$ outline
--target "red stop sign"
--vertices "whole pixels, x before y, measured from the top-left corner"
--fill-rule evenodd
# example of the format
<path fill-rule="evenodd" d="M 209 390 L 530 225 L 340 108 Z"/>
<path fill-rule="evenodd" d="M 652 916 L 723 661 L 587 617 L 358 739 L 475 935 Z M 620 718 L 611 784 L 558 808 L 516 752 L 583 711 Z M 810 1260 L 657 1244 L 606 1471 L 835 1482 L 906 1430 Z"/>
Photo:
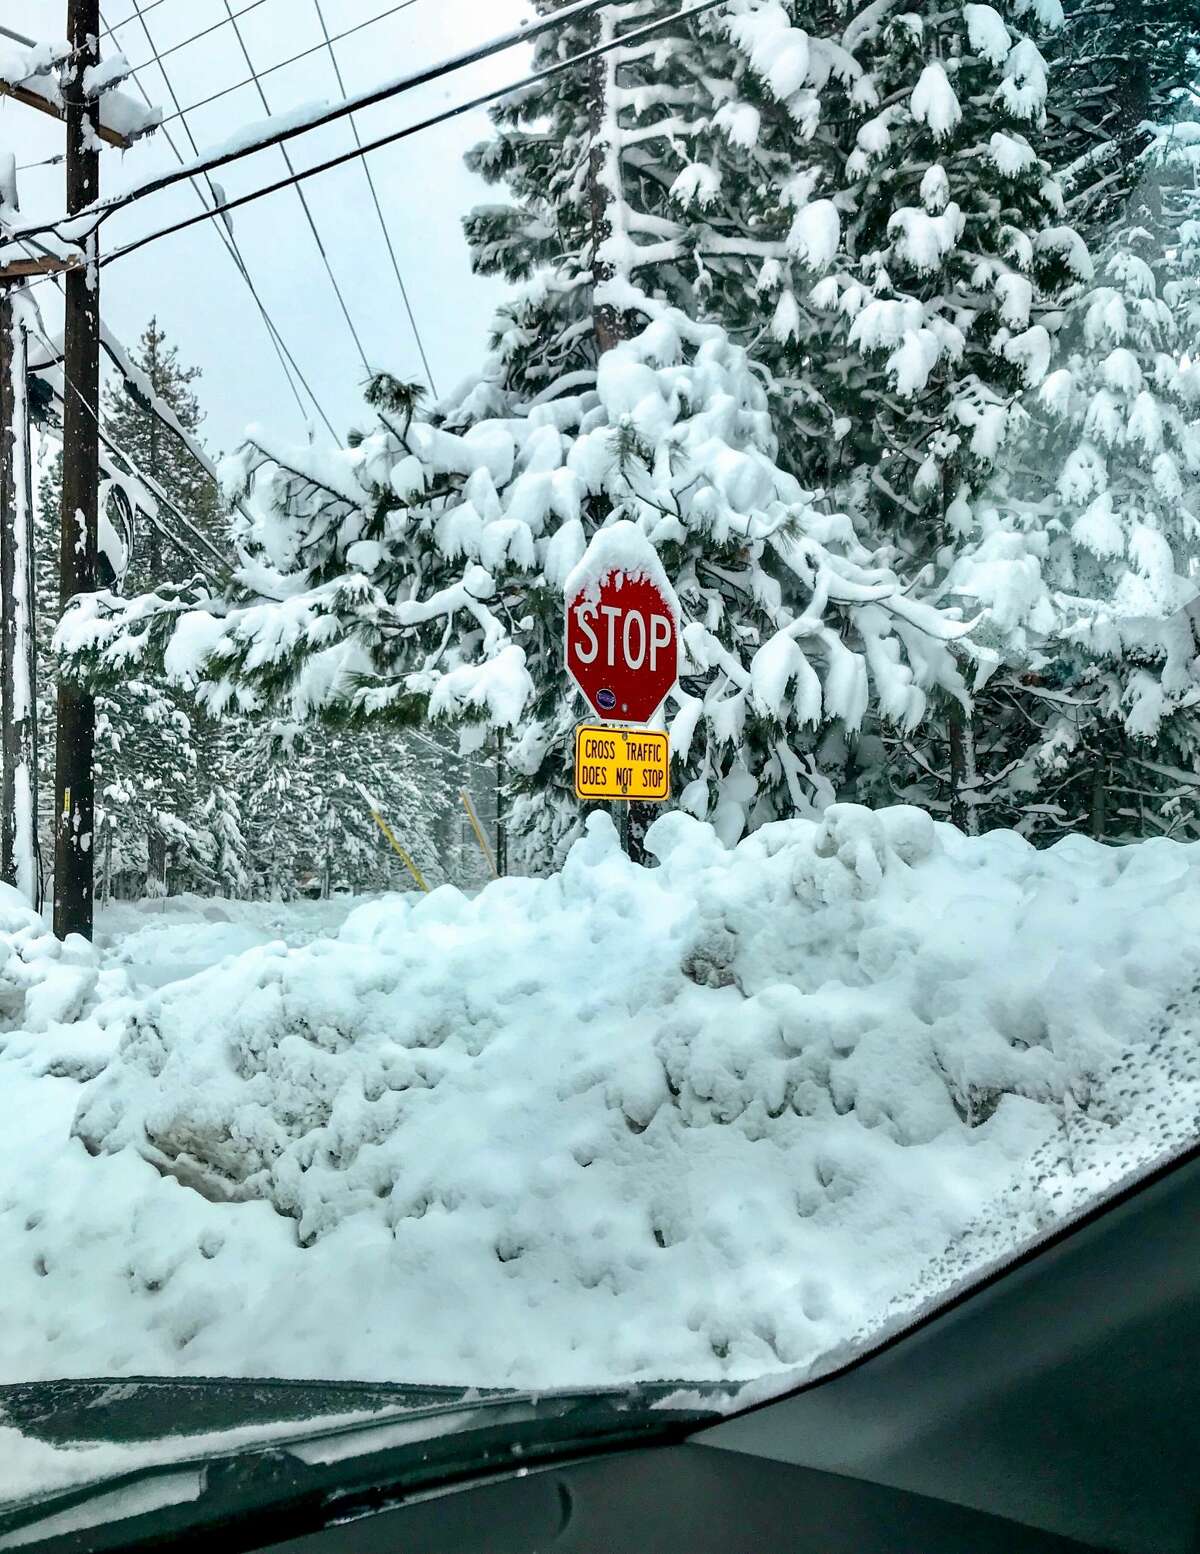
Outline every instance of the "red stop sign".
<path fill-rule="evenodd" d="M 674 617 L 663 593 L 647 576 L 612 572 L 594 589 L 580 591 L 568 604 L 566 619 L 566 661 L 568 670 L 599 718 L 640 723 L 650 721 L 676 682 L 678 673 L 678 637 Z"/>

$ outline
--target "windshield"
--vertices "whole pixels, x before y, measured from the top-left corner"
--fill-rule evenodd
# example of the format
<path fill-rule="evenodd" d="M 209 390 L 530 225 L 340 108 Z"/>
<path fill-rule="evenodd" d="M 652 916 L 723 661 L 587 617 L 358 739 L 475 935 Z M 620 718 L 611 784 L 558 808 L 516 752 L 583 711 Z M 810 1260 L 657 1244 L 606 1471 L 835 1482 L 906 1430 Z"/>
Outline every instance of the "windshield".
<path fill-rule="evenodd" d="M 130 1442 L 182 1437 L 158 1463 L 373 1410 L 473 1409 L 498 1395 L 679 1389 L 697 1409 L 730 1408 L 821 1374 L 1195 1140 L 1200 1053 L 1200 16 L 1191 0 L 1006 0 L 964 5 L 905 0 L 440 0 L 435 4 L 69 0 L 27 0 L 0 38 L 0 538 L 0 1096 L 0 1504 L 126 1471 Z"/>

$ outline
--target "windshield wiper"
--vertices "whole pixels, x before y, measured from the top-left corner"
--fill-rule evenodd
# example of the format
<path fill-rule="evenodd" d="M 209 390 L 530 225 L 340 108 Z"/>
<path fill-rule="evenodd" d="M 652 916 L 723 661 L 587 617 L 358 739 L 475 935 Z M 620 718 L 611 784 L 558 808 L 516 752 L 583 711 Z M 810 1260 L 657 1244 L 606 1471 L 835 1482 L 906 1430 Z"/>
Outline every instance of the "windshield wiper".
<path fill-rule="evenodd" d="M 160 1440 L 169 1436 L 206 1435 L 248 1427 L 341 1422 L 386 1410 L 425 1408 L 486 1398 L 523 1395 L 515 1388 L 251 1378 L 133 1376 L 118 1378 L 73 1378 L 0 1384 L 0 1415 L 9 1424 L 52 1445 L 98 1442 L 106 1445 Z"/>
<path fill-rule="evenodd" d="M 604 1452 L 678 1441 L 700 1425 L 721 1418 L 719 1409 L 664 1407 L 675 1387 L 661 1384 L 613 1392 L 577 1392 L 544 1396 L 522 1394 L 409 1410 L 334 1429 L 275 1439 L 235 1451 L 156 1463 L 0 1511 L 0 1552 L 17 1547 L 53 1554 L 103 1554 L 107 1550 L 140 1551 L 210 1549 L 217 1534 L 222 1550 L 250 1549 L 268 1540 L 273 1543 L 400 1503 L 410 1495 L 469 1480 L 504 1475 Z"/>

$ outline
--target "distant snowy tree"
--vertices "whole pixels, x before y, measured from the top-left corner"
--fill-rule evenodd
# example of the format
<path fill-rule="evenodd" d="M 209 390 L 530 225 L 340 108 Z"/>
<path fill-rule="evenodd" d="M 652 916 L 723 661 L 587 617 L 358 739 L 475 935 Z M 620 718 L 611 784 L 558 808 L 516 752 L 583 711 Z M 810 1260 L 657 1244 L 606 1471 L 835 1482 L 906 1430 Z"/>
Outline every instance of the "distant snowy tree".
<path fill-rule="evenodd" d="M 1146 174 L 1142 154 L 1151 146 L 1157 127 L 1178 116 L 1179 98 L 1196 87 L 1200 54 L 1200 9 L 1193 0 L 1116 0 L 1100 5 L 1091 0 L 1065 0 L 1065 23 L 1056 33 L 1048 51 L 1052 86 L 1047 101 L 1049 154 L 1061 175 L 1071 219 L 1089 242 L 1103 243 L 1124 217 L 1127 204 Z"/>
<path fill-rule="evenodd" d="M 212 882 L 217 892 L 235 898 L 245 898 L 251 894 L 251 874 L 246 833 L 245 807 L 232 781 L 236 774 L 224 769 L 216 780 L 211 781 L 201 807 L 203 833 L 207 840 L 209 852 L 208 863 Z"/>
<path fill-rule="evenodd" d="M 96 844 L 97 898 L 106 899 L 134 887 L 139 895 L 158 896 L 169 894 L 171 871 L 193 883 L 197 870 L 204 871 L 207 850 L 204 829 L 193 821 L 198 780 L 193 725 L 178 696 L 147 680 L 128 678 L 117 693 L 97 698 Z"/>
<path fill-rule="evenodd" d="M 303 893 L 327 897 L 336 892 L 416 888 L 413 878 L 372 817 L 372 801 L 431 886 L 443 879 L 442 850 L 437 838 L 437 818 L 449 809 L 449 796 L 437 770 L 430 781 L 421 781 L 403 736 L 391 729 L 372 727 L 342 732 L 280 720 L 260 720 L 241 749 L 247 797 L 244 807 L 250 893 L 279 899 Z"/>

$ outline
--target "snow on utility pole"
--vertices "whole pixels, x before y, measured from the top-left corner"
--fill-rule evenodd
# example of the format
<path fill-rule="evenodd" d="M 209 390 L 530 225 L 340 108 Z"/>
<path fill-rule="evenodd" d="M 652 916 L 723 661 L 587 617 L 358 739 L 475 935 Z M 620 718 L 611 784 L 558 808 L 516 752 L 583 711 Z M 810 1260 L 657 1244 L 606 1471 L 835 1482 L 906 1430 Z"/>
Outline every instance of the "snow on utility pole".
<path fill-rule="evenodd" d="M 17 888 L 34 909 L 40 907 L 41 877 L 37 832 L 36 648 L 34 621 L 34 557 L 31 448 L 27 381 L 27 333 L 22 315 L 23 289 L 5 286 L 0 294 L 0 689 L 0 880 Z"/>
<path fill-rule="evenodd" d="M 589 121 L 590 137 L 588 182 L 592 240 L 593 326 L 599 353 L 605 353 L 630 336 L 628 315 L 605 292 L 619 275 L 612 256 L 614 239 L 621 212 L 621 152 L 616 110 L 613 101 L 616 82 L 616 50 L 610 50 L 589 62 Z M 605 8 L 596 20 L 597 46 L 609 45 L 616 36 L 613 8 Z"/>
<path fill-rule="evenodd" d="M 65 275 L 63 468 L 60 555 L 60 604 L 64 607 L 73 595 L 94 590 L 96 573 L 99 469 L 99 357 L 100 335 L 98 241 L 95 230 L 85 240 L 84 264 Z M 74 932 L 91 938 L 93 923 L 94 742 L 95 710 L 93 696 L 78 683 L 64 678 L 59 681 L 57 707 L 54 932 L 61 939 Z M 75 214 L 98 198 L 99 92 L 90 90 L 88 72 L 99 64 L 99 0 L 68 0 L 68 40 L 73 50 L 62 87 L 66 106 L 66 188 L 68 214 Z"/>
<path fill-rule="evenodd" d="M 591 231 L 593 299 L 593 327 L 599 355 L 609 351 L 632 336 L 632 318 L 619 299 L 620 279 L 627 279 L 627 267 L 617 262 L 617 255 L 627 256 L 631 239 L 625 225 L 625 205 L 622 195 L 621 142 L 616 93 L 619 50 L 612 49 L 593 58 L 589 67 L 589 122 L 590 136 L 588 181 Z M 624 799 L 623 840 L 630 860 L 645 864 L 644 836 L 654 815 L 653 805 Z M 617 36 L 616 7 L 605 7 L 596 20 L 596 45 L 609 45 Z"/>

